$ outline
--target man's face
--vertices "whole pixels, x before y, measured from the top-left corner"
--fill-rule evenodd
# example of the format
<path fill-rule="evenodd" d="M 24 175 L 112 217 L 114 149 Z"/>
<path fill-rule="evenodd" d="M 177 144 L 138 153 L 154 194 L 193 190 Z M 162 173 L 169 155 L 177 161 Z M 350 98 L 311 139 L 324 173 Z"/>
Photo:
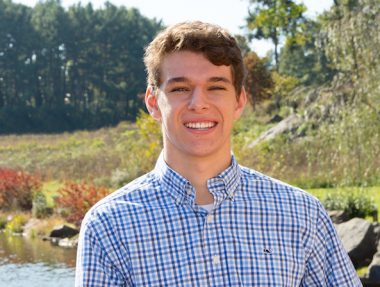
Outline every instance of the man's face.
<path fill-rule="evenodd" d="M 224 156 L 230 154 L 231 146 L 230 141 L 233 122 L 239 118 L 246 102 L 246 97 L 244 88 L 238 100 L 233 84 L 230 66 L 215 66 L 201 54 L 188 51 L 180 51 L 167 55 L 161 66 L 161 85 L 155 94 L 148 88 L 146 95 L 146 104 L 153 117 L 162 123 L 165 152 L 181 160 L 187 157 L 195 157 Z"/>

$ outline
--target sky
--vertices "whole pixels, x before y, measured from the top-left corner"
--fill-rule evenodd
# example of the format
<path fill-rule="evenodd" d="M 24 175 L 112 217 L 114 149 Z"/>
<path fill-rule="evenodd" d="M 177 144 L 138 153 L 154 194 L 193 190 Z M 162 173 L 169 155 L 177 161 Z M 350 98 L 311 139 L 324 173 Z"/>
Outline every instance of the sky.
<path fill-rule="evenodd" d="M 158 20 L 162 20 L 164 25 L 168 25 L 188 20 L 199 20 L 212 23 L 217 24 L 227 29 L 233 34 L 245 34 L 241 27 L 245 25 L 245 19 L 248 14 L 248 6 L 249 0 L 110 0 L 111 3 L 117 6 L 123 5 L 128 8 L 134 7 L 139 9 L 141 14 L 149 18 L 155 18 Z M 333 0 L 298 0 L 307 6 L 308 10 L 307 15 L 313 17 L 328 9 L 332 6 Z M 261 56 L 265 55 L 267 51 L 273 48 L 272 44 L 268 41 L 255 41 L 250 45 L 254 51 Z M 61 0 L 62 6 L 67 7 L 80 2 L 84 5 L 90 1 L 95 8 L 101 8 L 105 0 Z M 12 0 L 16 3 L 21 3 L 33 7 L 39 0 Z"/>

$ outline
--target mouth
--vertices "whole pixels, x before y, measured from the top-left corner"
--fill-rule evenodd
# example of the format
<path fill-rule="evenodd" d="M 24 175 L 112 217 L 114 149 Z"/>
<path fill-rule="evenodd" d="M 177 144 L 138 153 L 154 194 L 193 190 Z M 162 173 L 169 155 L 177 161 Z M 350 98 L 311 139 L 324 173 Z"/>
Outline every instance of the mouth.
<path fill-rule="evenodd" d="M 206 121 L 204 122 L 188 122 L 184 124 L 187 128 L 195 130 L 207 130 L 212 128 L 216 126 L 217 124 L 217 122 L 211 121 Z"/>

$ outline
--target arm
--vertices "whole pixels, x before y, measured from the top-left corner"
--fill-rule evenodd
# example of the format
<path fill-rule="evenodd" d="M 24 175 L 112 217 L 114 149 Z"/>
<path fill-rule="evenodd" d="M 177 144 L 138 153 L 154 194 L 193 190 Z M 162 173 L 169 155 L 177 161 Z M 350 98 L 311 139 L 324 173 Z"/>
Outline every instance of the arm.
<path fill-rule="evenodd" d="M 90 221 L 84 221 L 82 225 L 78 246 L 76 268 L 75 287 L 88 287 L 121 286 L 125 287 L 133 285 L 131 281 L 130 276 L 126 277 L 115 264 L 115 262 L 120 262 L 120 257 L 115 249 L 117 242 L 117 240 L 109 228 L 107 222 L 102 222 L 102 224 L 94 224 Z"/>
<path fill-rule="evenodd" d="M 339 238 L 332 222 L 327 213 L 319 202 L 319 212 L 317 222 L 315 228 L 315 232 L 313 240 L 313 246 L 310 254 L 306 261 L 305 274 L 301 284 L 301 286 L 324 286 L 333 287 L 337 286 L 354 287 L 362 286 L 350 259 L 347 254 Z"/>

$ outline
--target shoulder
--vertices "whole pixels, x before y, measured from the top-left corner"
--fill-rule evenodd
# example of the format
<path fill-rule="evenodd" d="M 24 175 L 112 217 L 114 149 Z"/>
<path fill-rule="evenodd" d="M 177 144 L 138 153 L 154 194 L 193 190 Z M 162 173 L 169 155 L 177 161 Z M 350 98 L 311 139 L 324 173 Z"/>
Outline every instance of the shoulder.
<path fill-rule="evenodd" d="M 116 223 L 121 218 L 125 218 L 129 215 L 138 211 L 148 205 L 152 205 L 157 198 L 157 194 L 160 189 L 160 185 L 153 173 L 148 173 L 134 180 L 117 190 L 102 199 L 93 206 L 90 209 L 86 214 L 84 219 L 82 225 L 90 224 L 91 225 L 103 224 L 112 222 Z"/>
<path fill-rule="evenodd" d="M 296 187 L 249 168 L 241 166 L 241 184 L 246 196 L 255 198 L 268 203 L 274 203 L 282 209 L 296 209 L 297 212 L 302 212 L 311 217 L 310 219 L 317 219 L 319 213 L 324 211 L 324 208 L 318 199 L 303 189 Z"/>

